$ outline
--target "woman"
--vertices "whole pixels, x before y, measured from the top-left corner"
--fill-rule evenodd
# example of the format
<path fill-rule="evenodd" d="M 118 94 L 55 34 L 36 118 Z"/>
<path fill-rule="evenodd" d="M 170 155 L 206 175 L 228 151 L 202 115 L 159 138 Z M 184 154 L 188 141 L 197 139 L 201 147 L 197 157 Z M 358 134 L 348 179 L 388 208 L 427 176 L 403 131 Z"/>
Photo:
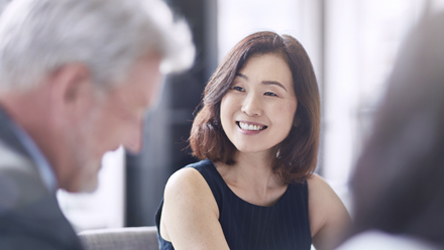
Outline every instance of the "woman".
<path fill-rule="evenodd" d="M 436 16 L 425 18 L 410 35 L 400 53 L 389 81 L 387 92 L 383 102 L 376 115 L 373 131 L 359 160 L 351 182 L 353 194 L 354 218 L 354 237 L 342 246 L 340 250 L 359 249 L 415 249 L 419 250 L 434 249 L 444 249 L 444 88 L 444 28 L 444 12 Z"/>
<path fill-rule="evenodd" d="M 203 161 L 187 166 L 173 174 L 166 185 L 164 199 L 155 218 L 159 229 L 159 242 L 162 249 L 310 249 L 312 241 L 318 250 L 328 249 L 334 246 L 342 229 L 348 225 L 350 220 L 345 208 L 333 190 L 318 176 L 313 174 L 317 161 L 320 127 L 320 97 L 314 72 L 307 54 L 299 42 L 291 36 L 280 36 L 271 32 L 260 32 L 248 36 L 238 43 L 219 66 L 207 85 L 204 93 L 203 106 L 194 121 L 189 141 L 194 154 Z"/>

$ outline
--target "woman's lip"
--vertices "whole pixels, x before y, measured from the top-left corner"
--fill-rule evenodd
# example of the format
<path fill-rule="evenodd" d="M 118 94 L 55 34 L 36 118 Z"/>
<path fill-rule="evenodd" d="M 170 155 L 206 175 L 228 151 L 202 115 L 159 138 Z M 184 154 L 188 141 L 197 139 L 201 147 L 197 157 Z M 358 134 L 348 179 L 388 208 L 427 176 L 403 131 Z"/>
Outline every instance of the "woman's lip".
<path fill-rule="evenodd" d="M 250 135 L 259 133 L 263 131 L 268 128 L 266 125 L 263 125 L 259 123 L 243 123 L 245 122 L 236 121 L 236 124 L 239 130 L 244 134 Z M 242 123 L 242 125 L 240 124 Z M 248 128 L 249 127 L 251 128 Z"/>
<path fill-rule="evenodd" d="M 245 121 L 240 120 L 235 123 L 238 123 L 240 122 L 243 123 L 250 125 L 255 125 L 263 127 L 268 127 L 265 125 L 260 123 Z"/>

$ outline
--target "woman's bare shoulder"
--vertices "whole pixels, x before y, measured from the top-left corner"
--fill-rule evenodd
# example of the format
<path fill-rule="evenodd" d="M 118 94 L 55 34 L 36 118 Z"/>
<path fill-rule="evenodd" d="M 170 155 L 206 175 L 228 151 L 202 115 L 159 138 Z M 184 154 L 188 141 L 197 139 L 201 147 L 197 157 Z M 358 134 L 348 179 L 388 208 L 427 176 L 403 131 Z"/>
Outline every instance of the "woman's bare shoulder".
<path fill-rule="evenodd" d="M 228 249 L 219 221 L 219 212 L 217 204 L 212 192 L 205 179 L 198 170 L 190 167 L 181 169 L 174 173 L 169 179 L 165 188 L 164 203 L 162 211 L 160 232 L 162 237 L 166 240 L 173 242 L 176 249 L 210 249 L 205 246 L 221 246 L 214 249 Z"/>
<path fill-rule="evenodd" d="M 191 167 L 186 167 L 188 168 L 183 168 L 177 171 L 169 178 L 165 187 L 164 199 L 169 200 L 175 203 L 184 203 L 191 206 L 197 202 L 201 202 L 207 199 L 214 200 L 211 190 L 208 184 L 205 179 L 199 171 Z"/>
<path fill-rule="evenodd" d="M 319 174 L 313 173 L 307 180 L 307 182 L 309 190 L 309 194 L 312 195 L 318 196 L 322 196 L 325 198 L 324 196 L 328 197 L 330 194 L 334 193 L 333 189 L 330 186 L 323 178 L 318 175 Z"/>
<path fill-rule="evenodd" d="M 341 212 L 345 211 L 345 207 L 339 197 L 327 182 L 323 178 L 316 174 L 312 174 L 307 180 L 309 197 L 309 207 L 310 215 L 314 221 L 319 223 L 320 228 L 328 220 L 331 215 L 339 211 Z M 313 228 L 316 229 L 317 227 Z"/>
<path fill-rule="evenodd" d="M 171 175 L 167 182 L 165 189 L 169 191 L 179 191 L 183 189 L 183 188 L 188 189 L 199 188 L 203 186 L 205 186 L 206 182 L 202 175 L 201 175 L 199 171 L 194 168 L 190 167 L 188 167 L 180 169 Z"/>

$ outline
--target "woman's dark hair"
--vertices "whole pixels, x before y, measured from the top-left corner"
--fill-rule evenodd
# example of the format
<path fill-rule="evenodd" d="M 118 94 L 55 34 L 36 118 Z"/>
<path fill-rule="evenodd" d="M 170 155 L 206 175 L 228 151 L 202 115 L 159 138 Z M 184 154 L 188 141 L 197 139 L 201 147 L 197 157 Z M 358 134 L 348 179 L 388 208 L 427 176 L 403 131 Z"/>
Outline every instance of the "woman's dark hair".
<path fill-rule="evenodd" d="M 444 14 L 431 18 L 425 18 L 409 36 L 400 53 L 391 76 L 385 98 L 376 115 L 373 130 L 359 159 L 351 181 L 354 203 L 355 234 L 372 228 L 395 234 L 406 234 L 444 245 L 444 54 Z"/>
<path fill-rule="evenodd" d="M 252 56 L 268 54 L 270 53 L 280 55 L 287 63 L 292 73 L 294 89 L 298 104 L 295 119 L 297 126 L 293 126 L 288 136 L 280 145 L 279 154 L 274 163 L 273 169 L 281 175 L 286 183 L 305 180 L 316 169 L 320 130 L 320 97 L 317 82 L 311 62 L 306 52 L 300 43 L 294 38 L 288 35 L 281 35 L 271 32 L 259 32 L 248 36 L 239 42 L 229 53 L 218 67 L 205 88 L 202 108 L 195 117 L 189 140 L 194 155 L 201 159 L 207 158 L 214 162 L 222 162 L 230 165 L 234 163 L 233 157 L 237 150 L 227 137 L 221 125 L 220 116 L 220 107 L 222 99 L 229 89 L 237 73 Z"/>

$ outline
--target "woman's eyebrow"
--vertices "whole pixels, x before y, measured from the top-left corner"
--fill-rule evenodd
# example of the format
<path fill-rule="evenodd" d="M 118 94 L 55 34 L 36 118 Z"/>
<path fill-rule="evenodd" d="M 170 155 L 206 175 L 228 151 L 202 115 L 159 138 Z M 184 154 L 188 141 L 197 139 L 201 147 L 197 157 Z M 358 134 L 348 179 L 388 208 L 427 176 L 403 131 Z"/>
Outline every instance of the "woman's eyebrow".
<path fill-rule="evenodd" d="M 262 84 L 267 85 L 276 85 L 282 88 L 287 92 L 288 92 L 284 85 L 279 82 L 275 81 L 262 81 Z"/>
<path fill-rule="evenodd" d="M 246 80 L 248 80 L 248 77 L 247 76 L 243 74 L 238 72 L 237 74 L 236 72 L 236 76 L 238 76 Z"/>
<path fill-rule="evenodd" d="M 277 81 L 267 80 L 265 81 L 260 82 L 265 85 L 276 85 L 282 88 L 287 92 L 288 92 L 284 85 Z M 246 80 L 248 80 L 248 77 L 247 76 L 243 74 L 238 72 L 237 74 L 236 72 L 236 76 L 238 76 Z"/>

